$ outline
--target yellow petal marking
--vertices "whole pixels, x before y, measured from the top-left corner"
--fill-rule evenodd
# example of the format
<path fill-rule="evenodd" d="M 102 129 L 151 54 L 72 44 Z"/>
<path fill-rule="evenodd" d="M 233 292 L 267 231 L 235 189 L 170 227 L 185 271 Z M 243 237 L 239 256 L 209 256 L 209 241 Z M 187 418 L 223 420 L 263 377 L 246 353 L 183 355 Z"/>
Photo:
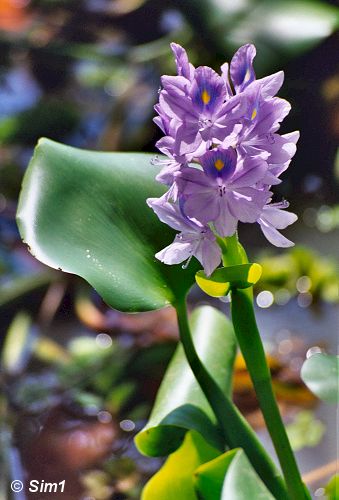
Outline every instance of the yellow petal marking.
<path fill-rule="evenodd" d="M 219 171 L 221 171 L 224 167 L 224 163 L 221 159 L 217 159 L 214 163 L 215 168 Z"/>
<path fill-rule="evenodd" d="M 206 91 L 208 90 L 203 90 L 202 95 L 201 93 L 201 98 L 204 104 L 206 105 L 210 102 L 211 98 L 210 94 Z"/>
<path fill-rule="evenodd" d="M 256 118 L 257 114 L 257 108 L 254 108 L 252 112 L 251 119 L 252 120 L 254 120 Z"/>

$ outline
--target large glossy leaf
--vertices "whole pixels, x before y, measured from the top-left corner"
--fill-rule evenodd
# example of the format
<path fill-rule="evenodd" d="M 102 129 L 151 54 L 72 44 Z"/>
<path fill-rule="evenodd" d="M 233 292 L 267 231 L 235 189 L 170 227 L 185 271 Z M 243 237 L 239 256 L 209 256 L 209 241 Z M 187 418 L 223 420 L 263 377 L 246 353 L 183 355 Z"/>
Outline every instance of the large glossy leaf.
<path fill-rule="evenodd" d="M 163 187 L 154 180 L 158 169 L 150 164 L 151 155 L 136 153 L 104 153 L 85 151 L 62 145 L 46 139 L 41 139 L 36 149 L 24 179 L 17 216 L 20 233 L 34 255 L 45 264 L 82 277 L 90 283 L 110 306 L 123 311 L 140 311 L 156 309 L 174 302 L 176 297 L 183 297 L 194 281 L 194 274 L 200 268 L 195 260 L 186 271 L 182 270 L 181 266 L 166 266 L 155 259 L 154 254 L 172 241 L 174 234 L 170 228 L 159 221 L 145 201 L 147 197 L 157 197 L 163 193 Z"/>
<path fill-rule="evenodd" d="M 217 499 L 226 500 L 275 500 L 259 477 L 249 462 L 243 450 L 239 449 L 229 451 L 207 463 L 200 466 L 195 472 L 195 481 L 196 489 L 204 500 L 213 500 Z"/>
<path fill-rule="evenodd" d="M 181 443 L 187 430 L 194 429 L 202 434 L 206 440 L 216 447 L 220 447 L 220 441 L 219 434 L 216 428 L 213 413 L 206 399 L 196 381 L 190 368 L 187 363 L 182 347 L 179 346 L 170 364 L 159 390 L 153 411 L 145 428 L 136 437 L 136 445 L 142 453 L 153 456 L 166 455 L 176 450 Z M 209 306 L 204 306 L 195 310 L 190 319 L 191 328 L 195 346 L 207 369 L 226 394 L 230 397 L 232 370 L 236 347 L 233 328 L 229 320 L 220 312 Z"/>
<path fill-rule="evenodd" d="M 142 496 L 142 500 L 198 500 L 194 487 L 193 475 L 196 468 L 202 464 L 215 458 L 219 452 L 208 444 L 198 433 L 192 431 L 187 433 L 184 441 L 181 447 L 169 457 L 158 473 L 153 476 L 144 489 Z"/>
<path fill-rule="evenodd" d="M 323 353 L 317 353 L 308 358 L 302 366 L 301 375 L 304 382 L 314 394 L 324 401 L 331 403 L 337 403 L 339 400 L 339 356 L 325 354 Z"/>

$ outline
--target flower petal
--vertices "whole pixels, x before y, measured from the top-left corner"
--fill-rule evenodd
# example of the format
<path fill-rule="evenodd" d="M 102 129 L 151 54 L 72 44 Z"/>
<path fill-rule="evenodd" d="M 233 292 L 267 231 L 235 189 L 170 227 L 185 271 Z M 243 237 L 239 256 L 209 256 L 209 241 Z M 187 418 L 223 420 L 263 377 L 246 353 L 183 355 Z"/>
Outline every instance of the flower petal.
<path fill-rule="evenodd" d="M 261 94 L 264 99 L 270 98 L 275 96 L 280 89 L 283 83 L 284 79 L 284 74 L 283 70 L 258 80 L 255 82 L 261 86 Z"/>
<path fill-rule="evenodd" d="M 212 69 L 206 66 L 200 66 L 195 71 L 190 93 L 194 107 L 200 112 L 211 116 L 221 107 L 226 97 L 226 87 L 222 78 Z"/>
<path fill-rule="evenodd" d="M 288 226 L 294 223 L 298 219 L 297 215 L 291 212 L 282 209 L 277 207 L 273 205 L 266 205 L 261 216 L 265 221 L 273 226 L 277 229 L 284 229 Z"/>
<path fill-rule="evenodd" d="M 218 177 L 224 180 L 229 179 L 233 174 L 235 170 L 237 162 L 237 154 L 234 148 L 223 149 L 219 147 L 206 152 L 200 159 L 199 159 L 205 173 L 210 177 L 214 179 Z"/>
<path fill-rule="evenodd" d="M 286 117 L 290 110 L 291 106 L 286 100 L 278 98 L 273 98 L 268 101 L 264 101 L 261 105 L 258 110 L 257 123 L 255 129 L 255 133 L 259 136 L 261 136 L 271 132 L 272 134 L 278 130 L 280 122 Z"/>
<path fill-rule="evenodd" d="M 225 83 L 227 95 L 226 97 L 229 98 L 233 95 L 233 92 L 232 92 L 229 80 L 229 65 L 226 61 L 221 67 L 221 75 Z"/>
<path fill-rule="evenodd" d="M 259 157 L 250 158 L 246 157 L 243 162 L 242 168 L 237 172 L 235 174 L 229 186 L 233 188 L 238 188 L 249 187 L 253 185 L 263 179 L 267 171 L 268 167 L 267 163 Z"/>
<path fill-rule="evenodd" d="M 228 206 L 226 199 L 220 207 L 219 215 L 214 221 L 214 225 L 216 230 L 219 235 L 223 237 L 230 236 L 234 234 L 237 228 L 238 220 L 231 213 Z"/>
<path fill-rule="evenodd" d="M 194 69 L 193 65 L 189 62 L 187 54 L 184 48 L 179 45 L 180 44 L 175 43 L 171 43 L 170 45 L 174 55 L 178 74 L 184 77 L 189 80 L 192 80 L 194 73 Z"/>
<path fill-rule="evenodd" d="M 164 90 L 173 96 L 182 97 L 187 94 L 187 90 L 190 84 L 190 82 L 185 78 L 181 76 L 173 76 L 163 75 L 161 78 L 161 83 Z"/>
<path fill-rule="evenodd" d="M 234 217 L 243 222 L 256 222 L 261 213 L 264 206 L 271 193 L 254 189 L 250 187 L 244 187 L 231 192 L 229 196 L 229 208 Z"/>
<path fill-rule="evenodd" d="M 183 231 L 187 230 L 192 231 L 192 226 L 190 222 L 184 218 L 180 211 L 179 207 L 168 202 L 163 196 L 162 198 L 148 198 L 146 201 L 149 207 L 152 208 L 160 220 L 174 229 L 179 231 Z"/>
<path fill-rule="evenodd" d="M 233 84 L 235 89 L 237 93 L 242 91 L 251 83 L 255 80 L 255 73 L 253 67 L 253 60 L 256 54 L 256 50 L 253 44 L 246 44 L 238 49 L 238 50 L 234 55 L 231 61 L 230 66 L 230 73 Z"/>
<path fill-rule="evenodd" d="M 182 156 L 185 155 L 191 155 L 191 159 L 193 155 L 198 157 L 198 153 L 201 147 L 205 150 L 205 148 L 202 143 L 202 139 L 199 133 L 199 127 L 198 122 L 193 123 L 191 122 L 183 122 L 178 128 L 176 132 L 175 143 L 176 141 L 177 151 L 178 155 Z"/>
<path fill-rule="evenodd" d="M 258 221 L 263 232 L 268 241 L 275 246 L 279 247 L 286 248 L 294 246 L 294 243 L 285 237 L 275 228 L 271 225 L 261 220 Z"/>
<path fill-rule="evenodd" d="M 196 168 L 191 167 L 187 167 L 182 169 L 180 173 L 176 176 L 176 181 L 179 187 L 181 193 L 187 196 L 192 194 L 205 193 L 215 189 L 215 184 L 203 171 Z"/>
<path fill-rule="evenodd" d="M 269 163 L 276 164 L 284 163 L 293 157 L 296 151 L 296 147 L 295 142 L 290 141 L 289 138 L 287 138 L 278 134 L 268 134 L 267 141 L 268 139 L 267 149 L 271 154 L 269 158 Z"/>
<path fill-rule="evenodd" d="M 188 259 L 192 254 L 192 244 L 189 242 L 182 242 L 175 240 L 173 243 L 166 247 L 162 250 L 155 254 L 155 257 L 162 262 L 169 265 L 178 264 Z"/>
<path fill-rule="evenodd" d="M 218 244 L 214 241 L 204 238 L 199 245 L 195 253 L 195 256 L 203 266 L 206 276 L 210 276 L 215 269 L 217 268 L 221 261 L 221 250 Z"/>
<path fill-rule="evenodd" d="M 188 97 L 184 96 L 179 96 L 175 93 L 171 93 L 167 91 L 162 90 L 159 95 L 159 104 L 160 108 L 168 117 L 173 118 L 179 119 L 181 121 L 188 120 L 197 121 L 198 119 L 194 111 L 191 101 Z"/>
<path fill-rule="evenodd" d="M 188 217 L 197 219 L 201 222 L 205 224 L 209 222 L 214 221 L 218 216 L 219 212 L 219 208 L 218 199 L 214 191 L 210 190 L 207 192 L 201 192 L 194 194 L 190 195 L 184 203 L 184 210 Z"/>

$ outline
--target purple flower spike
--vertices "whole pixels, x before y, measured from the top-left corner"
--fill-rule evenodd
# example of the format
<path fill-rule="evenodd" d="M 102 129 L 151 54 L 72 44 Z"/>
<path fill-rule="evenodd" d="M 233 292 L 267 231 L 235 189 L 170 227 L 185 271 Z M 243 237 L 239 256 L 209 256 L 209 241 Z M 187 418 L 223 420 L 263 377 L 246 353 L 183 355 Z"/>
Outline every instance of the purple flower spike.
<path fill-rule="evenodd" d="M 254 81 L 256 77 L 253 67 L 253 60 L 256 54 L 256 50 L 253 44 L 248 44 L 239 48 L 237 52 L 233 56 L 230 66 L 230 73 L 231 77 L 236 93 L 242 92 L 246 87 Z"/>
<path fill-rule="evenodd" d="M 221 250 L 217 243 L 214 235 L 208 226 L 204 226 L 196 220 L 192 220 L 182 214 L 179 207 L 168 202 L 161 198 L 148 198 L 147 203 L 154 211 L 162 222 L 167 224 L 174 229 L 180 231 L 176 236 L 172 244 L 171 244 L 156 254 L 156 258 L 169 265 L 178 264 L 185 261 L 189 261 L 194 255 L 204 267 L 205 274 L 209 276 L 221 262 Z"/>
<path fill-rule="evenodd" d="M 157 258 L 168 264 L 175 264 L 195 256 L 202 264 L 207 275 L 220 263 L 220 252 L 216 236 L 227 237 L 233 235 L 239 222 L 258 222 L 267 239 L 276 246 L 288 247 L 294 244 L 278 231 L 295 222 L 296 216 L 286 210 L 288 203 L 272 204 L 270 188 L 281 182 L 280 175 L 287 169 L 296 151 L 299 132 L 279 135 L 280 124 L 292 107 L 288 102 L 275 96 L 283 83 L 284 75 L 282 71 L 257 80 L 253 66 L 256 50 L 253 44 L 243 45 L 233 57 L 230 64 L 224 63 L 221 67 L 221 76 L 209 67 L 201 66 L 195 69 L 188 59 L 186 51 L 179 44 L 171 44 L 177 66 L 177 76 L 163 76 L 159 102 L 155 107 L 158 116 L 154 120 L 164 133 L 164 137 L 157 142 L 157 147 L 166 156 L 153 162 L 163 168 L 156 177 L 158 181 L 168 186 L 168 191 L 160 200 L 149 200 L 150 205 L 161 220 L 180 232 L 173 243 L 157 254 Z"/>

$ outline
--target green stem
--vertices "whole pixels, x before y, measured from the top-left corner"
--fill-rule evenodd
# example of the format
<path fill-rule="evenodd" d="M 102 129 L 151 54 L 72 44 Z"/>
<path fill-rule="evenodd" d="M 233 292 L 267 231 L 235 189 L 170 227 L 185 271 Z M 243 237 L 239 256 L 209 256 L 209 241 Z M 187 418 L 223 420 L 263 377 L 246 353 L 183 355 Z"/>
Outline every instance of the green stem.
<path fill-rule="evenodd" d="M 232 291 L 232 299 L 231 304 L 233 324 L 238 342 L 243 355 L 255 389 L 256 393 L 266 424 L 268 430 L 270 434 L 283 471 L 290 497 L 293 500 L 301 500 L 306 498 L 305 491 L 293 452 L 291 448 L 273 391 L 271 380 L 270 371 L 268 367 L 264 350 L 256 323 L 253 306 L 252 293 L 249 289 L 245 290 L 236 289 Z"/>
<path fill-rule="evenodd" d="M 253 306 L 253 294 L 252 289 L 234 289 L 231 293 L 232 297 L 231 306 L 233 324 L 236 336 L 254 386 L 259 403 L 269 432 L 282 468 L 291 500 L 301 500 L 309 497 L 301 478 L 293 452 L 291 448 L 273 391 L 270 372 L 262 342 L 257 326 Z M 221 245 L 224 265 L 240 264 L 248 261 L 246 253 L 241 246 L 236 233 L 234 235 L 223 240 Z"/>
<path fill-rule="evenodd" d="M 190 330 L 187 317 L 186 301 L 184 299 L 176 304 L 176 307 L 181 341 L 189 364 L 200 386 L 211 406 L 215 414 L 222 431 L 225 441 L 231 448 L 240 447 L 244 449 L 249 459 L 261 478 L 277 500 L 284 500 L 288 499 L 287 491 L 281 476 L 252 429 L 233 404 L 223 393 L 220 387 L 211 376 L 201 361 L 195 349 Z"/>

